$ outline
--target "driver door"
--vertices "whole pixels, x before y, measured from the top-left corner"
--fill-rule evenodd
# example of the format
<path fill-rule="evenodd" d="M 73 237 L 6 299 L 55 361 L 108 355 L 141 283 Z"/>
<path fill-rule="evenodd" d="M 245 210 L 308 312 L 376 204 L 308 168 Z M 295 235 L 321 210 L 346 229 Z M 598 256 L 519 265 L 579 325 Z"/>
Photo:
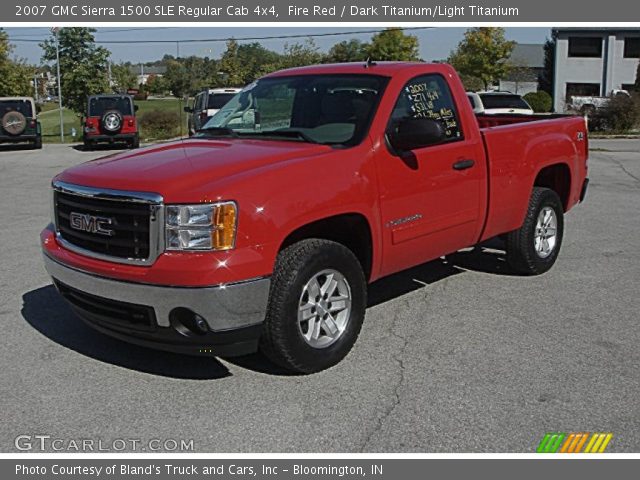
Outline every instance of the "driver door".
<path fill-rule="evenodd" d="M 442 123 L 446 137 L 443 142 L 406 152 L 397 152 L 388 146 L 378 158 L 381 209 L 384 243 L 383 276 L 439 257 L 475 243 L 483 220 L 486 170 L 484 150 L 478 135 L 465 135 L 458 110 L 445 78 L 438 74 L 416 76 L 406 84 L 399 95 L 389 120 L 387 136 L 392 135 L 399 122 L 406 118 L 432 118 Z"/>

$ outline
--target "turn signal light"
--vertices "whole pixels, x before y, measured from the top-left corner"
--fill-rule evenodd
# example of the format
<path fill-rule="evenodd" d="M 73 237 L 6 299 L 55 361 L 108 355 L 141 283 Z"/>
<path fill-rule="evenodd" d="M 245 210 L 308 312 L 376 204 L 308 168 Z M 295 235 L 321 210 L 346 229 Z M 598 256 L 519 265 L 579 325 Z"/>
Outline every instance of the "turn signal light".
<path fill-rule="evenodd" d="M 234 246 L 236 233 L 236 221 L 237 211 L 234 203 L 226 203 L 218 205 L 220 206 L 214 211 L 214 224 L 215 228 L 212 232 L 212 243 L 217 250 L 225 250 L 232 249 Z"/>

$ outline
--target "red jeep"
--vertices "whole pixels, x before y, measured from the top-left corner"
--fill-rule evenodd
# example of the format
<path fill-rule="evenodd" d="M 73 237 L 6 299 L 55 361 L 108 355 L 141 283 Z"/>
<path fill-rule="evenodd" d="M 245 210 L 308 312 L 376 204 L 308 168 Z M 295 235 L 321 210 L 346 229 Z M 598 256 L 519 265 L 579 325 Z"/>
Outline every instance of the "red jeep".
<path fill-rule="evenodd" d="M 139 148 L 139 136 L 135 113 L 137 109 L 131 96 L 124 94 L 103 94 L 88 96 L 88 102 L 86 116 L 83 122 L 84 128 L 84 144 L 85 150 L 89 150 L 98 143 L 107 143 L 124 142 L 131 148 Z"/>

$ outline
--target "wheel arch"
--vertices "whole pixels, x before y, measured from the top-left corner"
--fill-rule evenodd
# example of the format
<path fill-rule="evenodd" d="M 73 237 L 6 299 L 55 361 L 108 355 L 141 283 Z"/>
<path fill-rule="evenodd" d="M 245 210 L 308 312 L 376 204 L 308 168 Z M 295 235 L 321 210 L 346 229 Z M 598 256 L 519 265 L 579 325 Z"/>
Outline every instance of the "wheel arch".
<path fill-rule="evenodd" d="M 534 180 L 533 187 L 544 187 L 553 190 L 560 198 L 565 212 L 569 209 L 571 186 L 571 171 L 569 165 L 565 163 L 555 163 L 544 167 L 538 172 Z"/>
<path fill-rule="evenodd" d="M 278 248 L 278 252 L 299 241 L 311 238 L 317 238 L 334 241 L 343 245 L 351 250 L 358 259 L 362 267 L 367 281 L 371 278 L 373 263 L 373 240 L 370 222 L 364 214 L 356 212 L 350 212 L 322 218 L 299 226 L 289 233 L 283 240 Z"/>

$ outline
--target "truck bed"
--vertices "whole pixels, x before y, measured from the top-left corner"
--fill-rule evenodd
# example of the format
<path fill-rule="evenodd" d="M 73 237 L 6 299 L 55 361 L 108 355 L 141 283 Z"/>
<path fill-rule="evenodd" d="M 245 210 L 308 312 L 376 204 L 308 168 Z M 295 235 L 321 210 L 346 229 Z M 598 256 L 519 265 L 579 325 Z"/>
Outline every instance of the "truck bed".
<path fill-rule="evenodd" d="M 489 128 L 498 126 L 537 121 L 571 117 L 574 115 L 558 114 L 542 114 L 524 115 L 502 114 L 476 114 L 476 116 L 480 129 Z"/>
<path fill-rule="evenodd" d="M 585 176 L 588 147 L 586 127 L 583 117 L 570 115 L 477 115 L 480 131 L 484 141 L 488 166 L 489 192 L 489 206 L 482 240 L 518 228 L 522 222 L 535 179 L 541 169 L 554 163 L 562 163 L 567 165 L 567 198 L 564 210 L 568 210 L 578 202 L 582 185 L 580 179 Z"/>

